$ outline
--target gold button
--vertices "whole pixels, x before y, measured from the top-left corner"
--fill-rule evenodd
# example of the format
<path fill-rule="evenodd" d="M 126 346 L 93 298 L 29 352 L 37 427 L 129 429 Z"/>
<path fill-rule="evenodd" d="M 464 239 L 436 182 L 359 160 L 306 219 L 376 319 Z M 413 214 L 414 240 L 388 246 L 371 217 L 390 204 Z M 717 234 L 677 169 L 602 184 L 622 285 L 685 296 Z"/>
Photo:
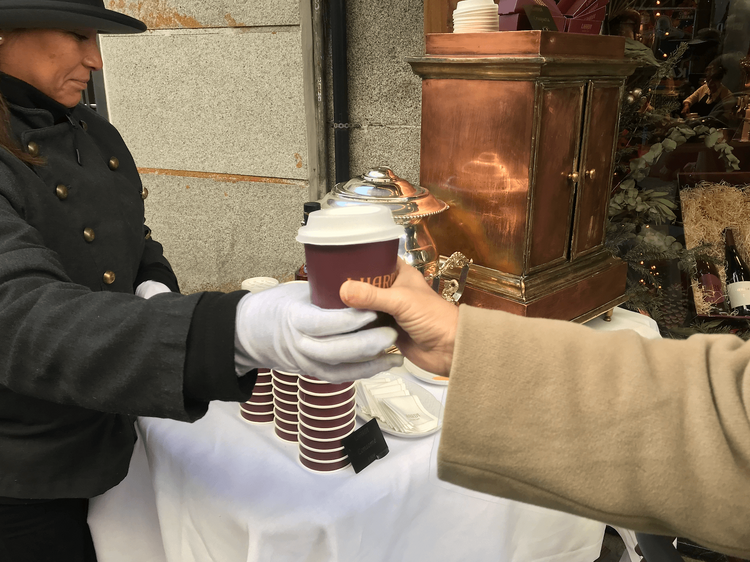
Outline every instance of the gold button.
<path fill-rule="evenodd" d="M 84 131 L 88 131 L 88 127 L 87 123 L 83 120 L 81 120 L 80 123 L 81 126 Z"/>
<path fill-rule="evenodd" d="M 56 196 L 61 200 L 65 200 L 68 196 L 68 189 L 65 185 L 61 184 L 60 184 L 56 186 L 55 191 Z"/>
<path fill-rule="evenodd" d="M 91 228 L 85 228 L 83 232 L 83 235 L 86 242 L 93 242 L 95 238 L 95 233 L 93 229 Z"/>
<path fill-rule="evenodd" d="M 103 279 L 104 283 L 109 285 L 115 282 L 115 273 L 111 271 L 107 270 L 103 275 Z"/>
<path fill-rule="evenodd" d="M 149 193 L 147 188 L 143 187 L 142 191 L 141 192 L 141 196 L 142 200 L 145 200 L 148 196 Z"/>
<path fill-rule="evenodd" d="M 39 148 L 38 144 L 32 141 L 27 144 L 27 151 L 30 155 L 34 157 L 39 155 Z"/>
<path fill-rule="evenodd" d="M 119 167 L 119 160 L 115 157 L 111 157 L 108 163 L 110 169 L 114 171 L 118 169 Z"/>

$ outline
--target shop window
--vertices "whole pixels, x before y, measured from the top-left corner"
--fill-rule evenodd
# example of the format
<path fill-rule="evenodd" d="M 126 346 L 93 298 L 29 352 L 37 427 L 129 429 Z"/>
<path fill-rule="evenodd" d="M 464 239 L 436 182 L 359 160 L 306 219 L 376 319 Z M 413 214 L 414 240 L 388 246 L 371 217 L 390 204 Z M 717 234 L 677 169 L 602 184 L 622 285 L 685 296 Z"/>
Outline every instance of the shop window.
<path fill-rule="evenodd" d="M 108 119 L 108 114 L 106 102 L 106 97 L 104 91 L 103 71 L 92 72 L 87 89 L 83 92 L 82 99 L 83 103 L 104 117 Z"/>

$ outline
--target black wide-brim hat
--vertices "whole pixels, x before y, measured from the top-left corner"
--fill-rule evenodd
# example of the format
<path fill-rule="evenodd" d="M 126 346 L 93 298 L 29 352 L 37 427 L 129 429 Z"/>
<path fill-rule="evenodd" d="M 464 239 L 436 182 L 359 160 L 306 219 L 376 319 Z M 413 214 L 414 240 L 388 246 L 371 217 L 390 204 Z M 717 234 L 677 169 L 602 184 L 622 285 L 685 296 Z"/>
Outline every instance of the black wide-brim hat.
<path fill-rule="evenodd" d="M 95 29 L 102 33 L 139 33 L 146 30 L 147 26 L 141 21 L 121 13 L 106 9 L 103 0 L 0 0 L 0 29 L 38 28 L 69 29 Z"/>

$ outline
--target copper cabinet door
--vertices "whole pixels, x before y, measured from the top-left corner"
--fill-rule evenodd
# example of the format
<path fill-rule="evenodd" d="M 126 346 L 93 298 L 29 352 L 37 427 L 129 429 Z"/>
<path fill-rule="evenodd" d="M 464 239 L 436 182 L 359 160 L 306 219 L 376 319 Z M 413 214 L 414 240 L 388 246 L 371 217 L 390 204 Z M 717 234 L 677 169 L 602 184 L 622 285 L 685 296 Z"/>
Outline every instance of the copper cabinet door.
<path fill-rule="evenodd" d="M 439 253 L 447 256 L 459 250 L 478 264 L 516 275 L 523 275 L 530 184 L 529 179 L 532 157 L 532 144 L 536 93 L 534 81 L 463 80 L 455 79 L 424 79 L 422 87 L 422 113 L 420 183 L 451 206 L 448 210 L 430 218 L 429 227 Z"/>
<path fill-rule="evenodd" d="M 604 241 L 611 182 L 613 158 L 619 121 L 619 109 L 621 97 L 621 86 L 617 83 L 597 82 L 591 81 L 588 86 L 586 111 L 576 207 L 571 248 L 571 260 L 591 252 L 602 246 Z"/>
<path fill-rule="evenodd" d="M 532 214 L 528 262 L 529 272 L 567 260 L 570 242 L 581 130 L 585 81 L 574 83 L 555 83 L 539 84 L 537 114 L 538 130 L 533 179 Z"/>

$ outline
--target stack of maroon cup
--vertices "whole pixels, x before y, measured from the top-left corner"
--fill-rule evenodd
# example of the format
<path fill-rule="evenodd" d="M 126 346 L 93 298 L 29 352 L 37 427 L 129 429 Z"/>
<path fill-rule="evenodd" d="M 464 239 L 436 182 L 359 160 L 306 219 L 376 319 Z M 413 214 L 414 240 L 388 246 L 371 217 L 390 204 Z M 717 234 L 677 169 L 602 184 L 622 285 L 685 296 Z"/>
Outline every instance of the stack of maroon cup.
<path fill-rule="evenodd" d="M 269 369 L 258 369 L 258 373 L 253 393 L 248 401 L 240 404 L 240 415 L 245 421 L 255 424 L 267 424 L 274 421 L 272 385 L 272 376 Z"/>
<path fill-rule="evenodd" d="M 273 369 L 272 374 L 273 397 L 274 407 L 274 425 L 275 434 L 281 439 L 288 442 L 295 443 L 298 441 L 298 425 L 297 412 L 298 408 L 297 404 L 298 400 L 297 392 L 298 388 L 298 374 L 281 371 Z"/>
<path fill-rule="evenodd" d="M 343 448 L 342 439 L 355 430 L 355 390 L 353 382 L 337 384 L 328 383 L 305 375 L 299 375 L 299 458 L 301 463 L 310 470 L 321 472 L 332 472 L 348 466 L 350 462 Z"/>
<path fill-rule="evenodd" d="M 339 296 L 341 285 L 349 279 L 365 281 L 381 288 L 389 288 L 397 276 L 399 240 L 405 235 L 404 227 L 395 223 L 390 209 L 381 205 L 356 205 L 336 207 L 310 212 L 306 226 L 300 227 L 296 240 L 304 244 L 311 303 L 325 309 L 347 308 Z M 342 439 L 355 430 L 355 390 L 353 382 L 332 384 L 304 375 L 299 376 L 299 458 L 302 465 L 312 471 L 331 472 L 345 468 L 350 462 L 343 448 Z M 378 168 L 377 175 L 385 177 L 392 171 Z"/>
<path fill-rule="evenodd" d="M 240 415 L 244 420 L 254 424 L 267 424 L 273 422 L 273 403 L 271 383 L 271 371 L 267 368 L 259 368 L 255 386 L 250 400 L 240 404 Z M 279 284 L 278 279 L 267 277 L 253 277 L 242 281 L 241 288 L 253 294 L 269 289 Z"/>

